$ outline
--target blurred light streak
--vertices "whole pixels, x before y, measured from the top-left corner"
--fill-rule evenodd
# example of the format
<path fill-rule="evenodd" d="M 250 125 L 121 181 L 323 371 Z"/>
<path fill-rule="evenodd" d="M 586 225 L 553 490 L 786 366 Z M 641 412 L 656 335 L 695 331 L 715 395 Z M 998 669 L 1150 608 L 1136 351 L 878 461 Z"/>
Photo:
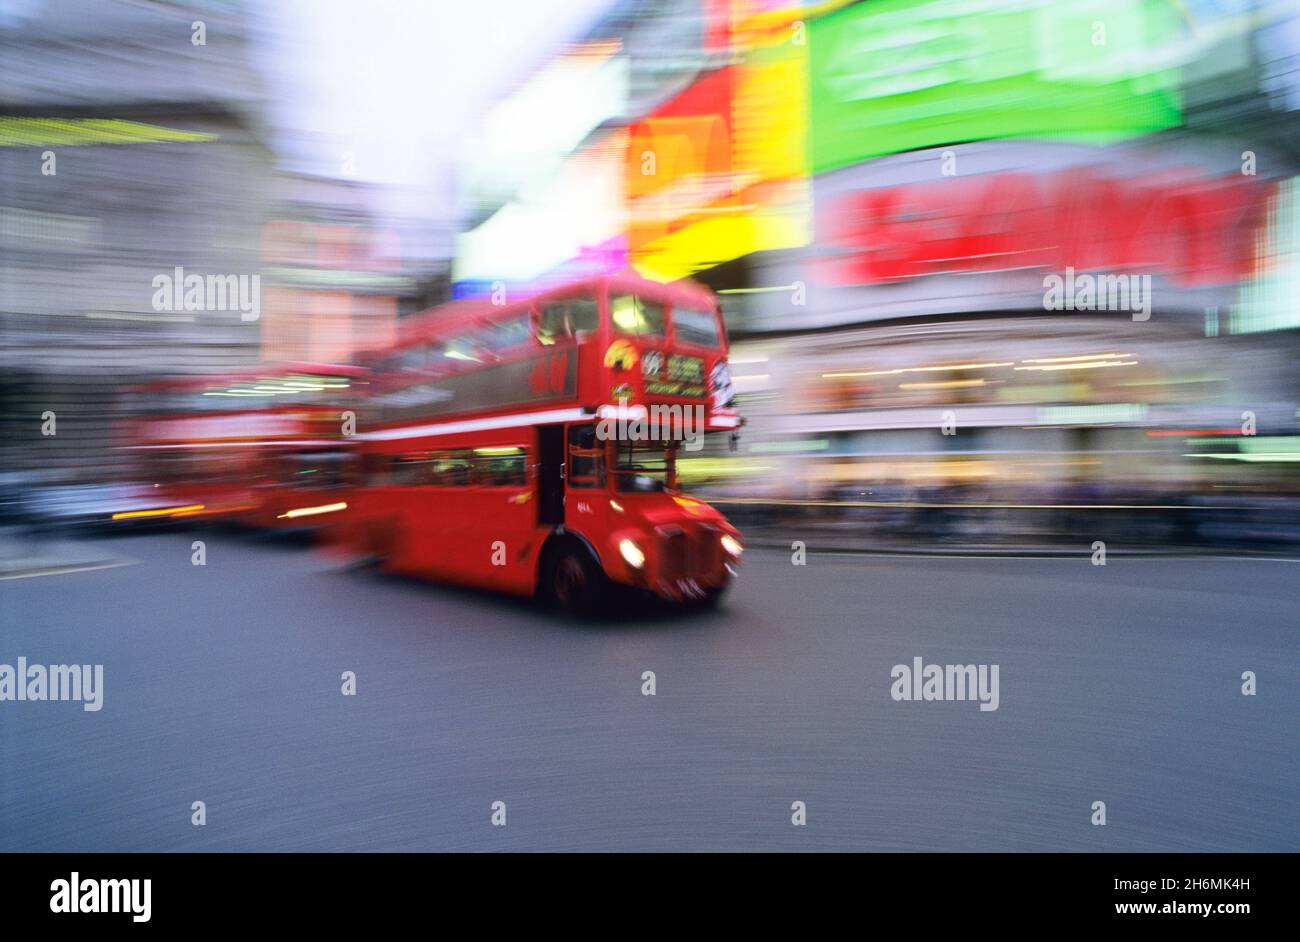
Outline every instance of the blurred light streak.
<path fill-rule="evenodd" d="M 1117 359 L 1132 356 L 1132 353 L 1099 353 L 1097 354 L 1082 354 L 1084 355 L 1024 359 L 1020 362 L 1034 364 L 1060 363 L 1106 359 Z"/>
<path fill-rule="evenodd" d="M 1080 362 L 1079 363 L 1029 366 L 1015 366 L 1016 371 L 1045 371 L 1076 370 L 1137 365 L 1140 361 L 1132 360 L 1123 361 L 1108 360 L 1104 361 Z"/>
<path fill-rule="evenodd" d="M 905 373 L 922 372 L 941 372 L 953 370 L 974 370 L 1014 366 L 1015 361 L 1005 361 L 1003 362 L 969 363 L 892 369 L 876 371 L 856 371 L 829 373 L 823 373 L 821 378 L 842 378 L 893 375 Z"/>
<path fill-rule="evenodd" d="M 205 509 L 204 505 L 189 505 L 183 506 L 136 511 L 120 512 L 112 514 L 112 520 L 169 516 L 198 512 Z"/>
<path fill-rule="evenodd" d="M 336 512 L 347 509 L 348 505 L 346 502 L 337 502 L 331 504 L 292 509 L 282 514 L 278 515 L 278 519 L 294 519 Z"/>
<path fill-rule="evenodd" d="M 987 385 L 985 379 L 970 379 L 968 380 L 960 380 L 908 383 L 899 384 L 900 389 L 932 389 L 963 388 Z"/>

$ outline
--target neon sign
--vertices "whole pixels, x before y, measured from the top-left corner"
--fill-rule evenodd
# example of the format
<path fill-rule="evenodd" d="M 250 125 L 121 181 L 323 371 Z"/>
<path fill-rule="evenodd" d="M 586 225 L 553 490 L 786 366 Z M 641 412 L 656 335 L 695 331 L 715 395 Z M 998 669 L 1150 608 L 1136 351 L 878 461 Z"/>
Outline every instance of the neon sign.
<path fill-rule="evenodd" d="M 1048 174 L 998 173 L 968 178 L 853 191 L 831 198 L 819 213 L 819 243 L 826 247 L 817 263 L 819 274 L 834 285 L 886 284 L 932 274 L 1007 271 L 1018 269 L 1141 270 L 1157 272 L 1186 287 L 1228 284 L 1248 275 L 1254 263 L 1254 238 L 1276 184 L 1256 178 L 1200 175 L 1195 171 L 1168 171 L 1142 178 L 1105 176 L 1091 168 L 1071 168 Z"/>

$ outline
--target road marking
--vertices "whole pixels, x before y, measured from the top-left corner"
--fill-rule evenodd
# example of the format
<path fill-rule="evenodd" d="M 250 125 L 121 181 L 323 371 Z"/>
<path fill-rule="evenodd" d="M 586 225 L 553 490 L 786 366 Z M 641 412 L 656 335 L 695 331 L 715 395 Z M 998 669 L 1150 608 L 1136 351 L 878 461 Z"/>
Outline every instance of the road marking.
<path fill-rule="evenodd" d="M 865 551 L 820 550 L 809 549 L 809 555 L 848 557 L 878 557 L 905 559 L 930 558 L 963 559 L 1068 560 L 1075 561 L 1089 558 L 1091 554 L 1086 551 L 1078 551 L 1075 555 L 1060 554 L 1028 555 L 922 552 L 909 553 Z M 1117 554 L 1112 552 L 1110 557 L 1126 560 L 1175 560 L 1180 561 L 1203 560 L 1234 561 L 1267 561 L 1300 563 L 1300 559 L 1282 557 L 1258 556 L 1150 554 Z M 756 544 L 753 549 L 767 548 Z"/>
<path fill-rule="evenodd" d="M 1078 556 L 1050 555 L 1033 556 L 997 554 L 949 553 L 899 553 L 864 551 L 825 551 L 809 550 L 810 555 L 817 555 L 847 557 L 866 557 L 906 559 L 932 558 L 955 559 L 1004 559 L 1027 560 L 1076 560 L 1082 558 L 1088 558 L 1090 554 L 1081 552 Z"/>
<path fill-rule="evenodd" d="M 69 574 L 115 568 L 135 564 L 138 560 L 116 560 L 112 561 L 51 567 L 8 574 L 0 575 L 0 581 L 21 579 L 55 575 Z"/>
<path fill-rule="evenodd" d="M 787 498 L 739 498 L 717 497 L 709 499 L 709 503 L 725 505 L 788 506 L 832 508 L 935 509 L 937 508 L 974 510 L 989 509 L 1112 510 L 1235 510 L 1239 508 L 1228 505 L 1201 505 L 1191 506 L 1176 504 L 1167 505 L 1155 504 L 1102 504 L 962 502 L 873 501 L 857 500 L 822 500 Z"/>

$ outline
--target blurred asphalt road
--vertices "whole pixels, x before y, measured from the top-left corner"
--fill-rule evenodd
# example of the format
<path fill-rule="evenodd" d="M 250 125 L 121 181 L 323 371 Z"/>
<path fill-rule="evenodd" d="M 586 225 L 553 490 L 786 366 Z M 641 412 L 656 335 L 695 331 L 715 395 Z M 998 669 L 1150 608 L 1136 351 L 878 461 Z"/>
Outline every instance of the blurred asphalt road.
<path fill-rule="evenodd" d="M 132 565 L 0 582 L 0 663 L 104 663 L 104 709 L 93 714 L 72 703 L 0 702 L 0 850 L 442 850 L 1300 850 L 1296 601 L 1300 563 L 1277 560 L 1114 558 L 1103 568 L 1075 559 L 811 556 L 801 569 L 780 551 L 750 550 L 741 580 L 718 613 L 663 613 L 598 625 L 569 623 L 508 599 L 345 570 L 301 545 L 181 531 L 98 542 L 96 549 L 135 560 Z M 982 713 L 974 702 L 893 702 L 890 668 L 919 656 L 931 664 L 1000 664 L 1000 709 Z M 191 566 L 191 539 L 207 540 L 207 566 Z M 358 696 L 341 696 L 341 672 L 356 671 Z M 791 826 L 791 802 L 807 802 L 807 827 Z M 507 827 L 490 826 L 490 805 L 507 802 Z M 1106 801 L 1108 825 L 1090 825 L 1091 803 Z M 1244 670 L 1257 672 L 1258 696 L 1241 695 Z M 190 825 L 193 801 L 207 803 L 207 826 Z M 644 670 L 656 672 L 657 696 L 641 695 Z"/>

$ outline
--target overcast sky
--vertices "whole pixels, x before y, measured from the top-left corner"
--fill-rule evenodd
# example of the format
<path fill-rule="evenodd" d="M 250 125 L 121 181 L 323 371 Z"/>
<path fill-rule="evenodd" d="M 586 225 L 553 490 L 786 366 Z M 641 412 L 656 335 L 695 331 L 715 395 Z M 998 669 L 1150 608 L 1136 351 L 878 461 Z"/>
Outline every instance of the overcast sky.
<path fill-rule="evenodd" d="M 336 174 L 350 153 L 357 179 L 416 187 L 428 194 L 430 213 L 452 196 L 450 174 L 461 159 L 478 117 L 492 101 L 524 78 L 558 45 L 581 33 L 613 0 L 285 0 L 266 17 L 263 59 L 278 147 L 294 168 Z"/>

